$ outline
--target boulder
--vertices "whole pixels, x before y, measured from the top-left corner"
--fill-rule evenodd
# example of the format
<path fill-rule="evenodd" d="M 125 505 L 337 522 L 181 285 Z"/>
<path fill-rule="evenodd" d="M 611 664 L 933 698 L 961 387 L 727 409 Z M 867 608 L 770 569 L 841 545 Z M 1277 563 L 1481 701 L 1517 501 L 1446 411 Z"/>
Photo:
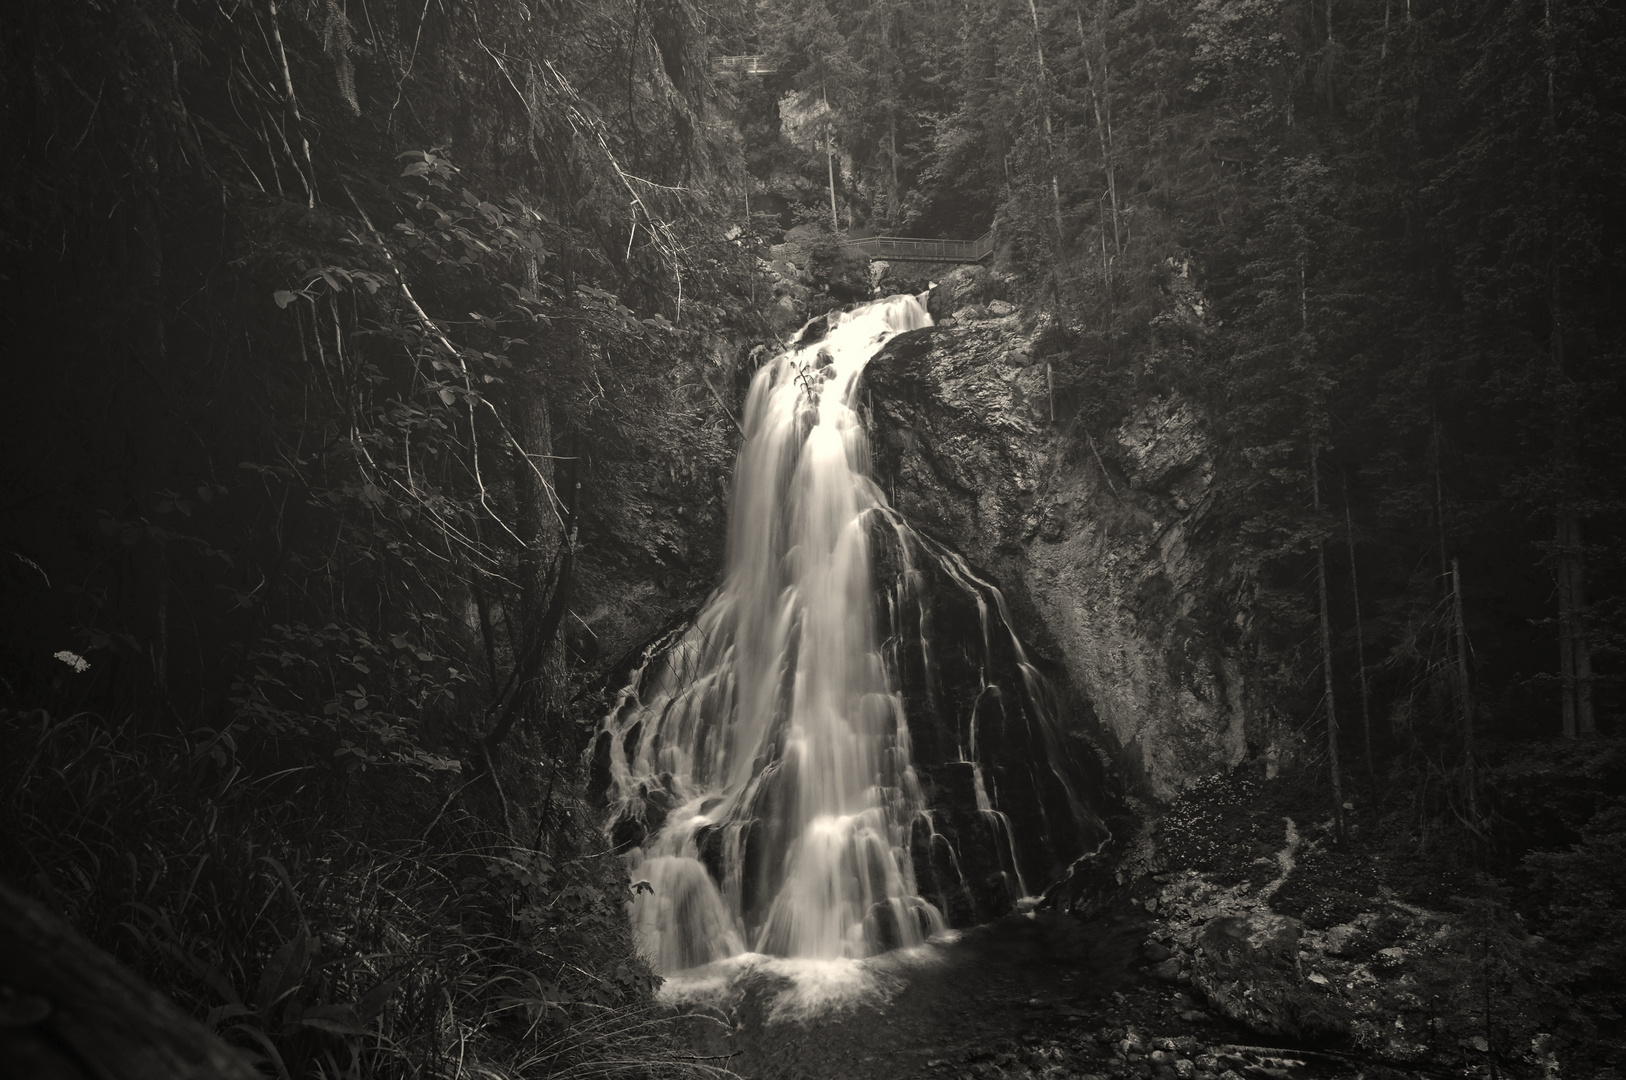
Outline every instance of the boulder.
<path fill-rule="evenodd" d="M 992 301 L 1007 301 L 1011 287 L 1010 279 L 980 264 L 960 266 L 932 288 L 928 300 L 928 310 L 934 319 L 940 320 L 967 306 L 988 304 Z"/>
<path fill-rule="evenodd" d="M 1193 967 L 1193 981 L 1213 1010 L 1267 1038 L 1280 1038 L 1302 1043 L 1321 1044 L 1344 1042 L 1351 1032 L 1351 1016 L 1343 1003 L 1329 992 L 1304 979 L 1298 957 L 1302 926 L 1296 919 L 1264 912 L 1210 919 L 1198 935 Z"/>
<path fill-rule="evenodd" d="M 769 312 L 769 321 L 774 330 L 781 333 L 794 329 L 804 321 L 806 311 L 805 306 L 799 304 L 788 294 L 779 297 Z"/>
<path fill-rule="evenodd" d="M 829 312 L 825 314 L 811 319 L 802 329 L 794 343 L 795 348 L 802 348 L 821 341 L 828 335 L 830 328 Z"/>

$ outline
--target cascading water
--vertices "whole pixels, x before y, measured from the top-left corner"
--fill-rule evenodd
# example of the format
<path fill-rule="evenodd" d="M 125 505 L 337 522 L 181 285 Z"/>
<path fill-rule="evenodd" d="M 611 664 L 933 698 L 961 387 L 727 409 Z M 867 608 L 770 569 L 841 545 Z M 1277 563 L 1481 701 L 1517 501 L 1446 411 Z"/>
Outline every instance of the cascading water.
<path fill-rule="evenodd" d="M 943 915 L 917 888 L 911 838 L 933 873 L 944 862 L 967 889 L 954 842 L 938 833 L 913 765 L 897 649 L 914 632 L 926 668 L 932 664 L 925 605 L 917 596 L 913 632 L 901 627 L 916 571 L 911 552 L 921 545 L 869 477 L 869 451 L 854 397 L 863 368 L 888 338 L 931 323 L 916 297 L 896 296 L 830 318 L 827 337 L 781 355 L 756 373 L 746 404 L 745 439 L 737 461 L 726 577 L 691 626 L 651 654 L 604 723 L 614 830 L 632 821 L 636 833 L 620 832 L 636 884 L 631 918 L 641 949 L 659 971 L 671 973 L 747 952 L 825 960 L 862 957 L 920 943 L 945 927 Z M 977 706 L 969 716 L 970 757 L 960 745 L 947 760 L 972 766 L 977 811 L 1002 835 L 1016 896 L 1024 890 L 1011 823 L 990 801 L 977 755 Z M 938 566 L 978 606 L 985 658 L 992 655 L 986 589 L 1004 616 L 1002 596 L 944 548 L 930 545 Z M 899 562 L 896 590 L 885 594 L 886 640 L 879 641 L 871 544 L 877 536 Z M 1011 635 L 1024 683 L 1039 676 Z M 984 658 L 981 685 L 996 697 Z"/>

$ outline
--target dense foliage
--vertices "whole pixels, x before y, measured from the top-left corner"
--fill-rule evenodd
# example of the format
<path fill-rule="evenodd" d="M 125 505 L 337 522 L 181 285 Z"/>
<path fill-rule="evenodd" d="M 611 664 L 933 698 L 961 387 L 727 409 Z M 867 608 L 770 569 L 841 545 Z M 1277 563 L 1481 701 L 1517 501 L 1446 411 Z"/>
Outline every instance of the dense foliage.
<path fill-rule="evenodd" d="M 1621 727 L 1626 435 L 1625 221 L 1615 195 L 1626 138 L 1626 20 L 1618 6 L 1587 0 L 998 0 L 809 2 L 765 23 L 760 48 L 778 57 L 779 91 L 828 99 L 846 168 L 836 184 L 851 224 L 969 238 L 992 222 L 1000 246 L 995 268 L 1014 272 L 1069 331 L 1054 362 L 1058 414 L 1115 469 L 1112 433 L 1155 399 L 1183 401 L 1204 415 L 1223 455 L 1203 527 L 1220 531 L 1235 585 L 1203 630 L 1246 663 L 1252 710 L 1273 716 L 1313 771 L 1360 786 L 1406 821 L 1422 851 L 1443 831 L 1456 838 L 1444 860 L 1486 911 L 1507 901 L 1574 952 L 1552 979 L 1575 993 L 1582 1024 L 1607 1028 L 1623 1003 L 1606 959 L 1623 904 L 1609 860 L 1619 846 L 1619 776 L 1606 738 Z M 1502 873 L 1516 894 L 1472 886 L 1475 868 Z"/>
<path fill-rule="evenodd" d="M 759 327 L 755 217 L 967 237 L 995 228 L 999 260 L 1066 329 L 1054 361 L 1058 420 L 1098 442 L 1156 396 L 1195 402 L 1224 450 L 1214 501 L 1239 584 L 1209 630 L 1248 662 L 1254 706 L 1306 731 L 1343 720 L 1344 773 L 1392 772 L 1420 823 L 1444 819 L 1526 861 L 1526 908 L 1579 954 L 1592 1017 L 1619 1005 L 1587 980 L 1619 959 L 1585 928 L 1618 925 L 1618 769 L 1580 806 L 1560 794 L 1614 758 L 1522 741 L 1620 734 L 1623 618 L 1623 222 L 1614 200 L 1626 130 L 1626 14 L 1599 0 L 803 0 L 703 9 L 686 1 L 22 0 L 0 25 L 0 303 L 14 404 L 0 478 L 0 745 L 7 791 L 0 868 L 291 1074 L 351 1055 L 362 1071 L 463 1047 L 583 1063 L 602 1046 L 601 1010 L 632 1006 L 645 982 L 609 932 L 617 904 L 574 809 L 577 668 L 567 654 L 573 589 L 620 574 L 663 574 L 609 550 L 662 523 L 621 511 L 628 471 L 659 457 L 672 478 L 722 472 L 737 346 Z M 717 52 L 763 54 L 769 74 L 712 76 Z M 842 260 L 835 236 L 819 236 L 817 258 Z"/>
<path fill-rule="evenodd" d="M 672 455 L 723 457 L 731 435 L 720 401 L 737 343 L 752 335 L 756 252 L 724 211 L 738 146 L 716 114 L 705 43 L 735 15 L 683 3 L 457 4 L 321 0 L 93 3 L 14 4 L 0 28 L 0 115 L 9 151 L 0 172 L 0 302 L 16 411 L 4 434 L 0 728 L 6 792 L 0 870 L 289 1075 L 364 1075 L 449 1061 L 594 1069 L 640 1034 L 647 976 L 628 956 L 618 883 L 576 801 L 580 724 L 566 651 L 573 584 L 606 568 L 600 547 L 617 524 L 614 479 L 651 434 L 674 432 Z"/>
<path fill-rule="evenodd" d="M 1074 346 L 1057 379 L 1084 425 L 1110 429 L 1150 396 L 1180 395 L 1205 405 L 1228 457 L 1220 499 L 1248 582 L 1235 601 L 1253 616 L 1240 647 L 1255 654 L 1263 701 L 1308 716 L 1325 696 L 1314 629 L 1318 608 L 1329 607 L 1335 693 L 1384 750 L 1428 747 L 1449 770 L 1466 761 L 1468 727 L 1514 738 L 1610 730 L 1621 707 L 1622 350 L 1622 220 L 1612 195 L 1626 133 L 1622 110 L 1626 21 L 1613 6 L 1574 0 L 1463 4 L 1438 0 L 1137 0 L 839 4 L 776 5 L 760 36 L 788 106 L 816 91 L 847 163 L 838 186 L 851 221 L 962 235 L 995 221 L 1003 258 L 1071 328 Z"/>

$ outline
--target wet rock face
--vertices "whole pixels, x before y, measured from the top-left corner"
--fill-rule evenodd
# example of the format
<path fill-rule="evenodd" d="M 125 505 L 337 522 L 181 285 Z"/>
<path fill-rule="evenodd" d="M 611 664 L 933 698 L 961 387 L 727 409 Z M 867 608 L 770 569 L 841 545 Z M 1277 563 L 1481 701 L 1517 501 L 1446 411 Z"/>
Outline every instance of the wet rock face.
<path fill-rule="evenodd" d="M 1092 744 L 1067 736 L 1067 717 L 1089 706 L 1070 692 L 1064 670 L 1037 668 L 1026 644 L 1013 635 L 998 582 L 922 536 L 912 525 L 877 516 L 869 540 L 876 578 L 875 619 L 884 641 L 884 661 L 903 706 L 910 759 L 928 813 L 911 825 L 910 850 L 919 889 L 956 926 L 986 921 L 1008 912 L 1019 897 L 1037 894 L 1064 875 L 1076 858 L 1099 847 L 1108 835 L 1104 820 L 1116 812 L 1118 792 L 1105 778 L 1102 760 Z"/>
<path fill-rule="evenodd" d="M 1128 778 L 1159 799 L 1170 799 L 1189 779 L 1227 768 L 1270 740 L 1244 717 L 1241 664 L 1229 649 L 1240 628 L 1228 600 L 1239 584 L 1210 528 L 1215 451 L 1200 411 L 1176 395 L 1150 401 L 1115 432 L 1085 432 L 1054 422 L 1049 363 L 1057 328 L 999 298 L 1000 284 L 979 267 L 967 267 L 933 290 L 931 312 L 955 312 L 947 324 L 899 336 L 871 362 L 866 375 L 875 475 L 891 501 L 920 530 L 946 543 L 997 577 L 1011 601 L 1017 630 L 1087 698 Z"/>

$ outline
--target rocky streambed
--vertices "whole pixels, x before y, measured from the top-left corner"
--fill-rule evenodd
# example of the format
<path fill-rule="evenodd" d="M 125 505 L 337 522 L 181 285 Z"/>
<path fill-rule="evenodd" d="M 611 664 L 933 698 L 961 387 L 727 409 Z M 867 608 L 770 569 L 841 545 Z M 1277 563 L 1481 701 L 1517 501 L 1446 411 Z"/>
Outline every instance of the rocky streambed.
<path fill-rule="evenodd" d="M 685 1007 L 696 1052 L 746 1077 L 776 1080 L 861 1080 L 909 1076 L 981 1080 L 1202 1080 L 1496 1076 L 1543 1078 L 1594 1074 L 1560 1064 L 1568 1049 L 1537 984 L 1520 981 L 1507 955 L 1485 955 L 1486 927 L 1475 921 L 1473 905 L 1419 903 L 1472 884 L 1430 875 L 1430 860 L 1405 858 L 1374 812 L 1353 803 L 1354 836 L 1335 846 L 1318 791 L 1243 769 L 1193 786 L 1122 853 L 1112 885 L 965 931 L 955 941 L 930 945 L 926 957 L 883 964 L 877 992 L 849 1004 L 795 1019 L 774 1015 L 785 981 L 767 972 L 740 981 L 728 998 Z"/>
<path fill-rule="evenodd" d="M 862 408 L 874 451 L 875 478 L 898 511 L 1004 590 L 1011 622 L 1064 704 L 1063 744 L 1106 765 L 1100 789 L 1123 803 L 1109 822 L 1114 842 L 1041 905 L 968 930 L 911 961 L 878 963 L 872 991 L 813 1014 L 782 1015 L 787 978 L 765 966 L 680 1006 L 697 1057 L 746 1077 L 1147 1078 L 1481 1076 L 1602 1076 L 1605 1041 L 1546 980 L 1556 962 L 1487 879 L 1462 870 L 1473 859 L 1444 858 L 1416 813 L 1358 785 L 1345 811 L 1349 835 L 1333 837 L 1329 802 L 1301 734 L 1268 708 L 1253 708 L 1237 652 L 1239 579 L 1217 514 L 1220 453 L 1200 408 L 1172 393 L 1141 403 L 1112 428 L 1089 432 L 1073 421 L 1056 373 L 1078 363 L 1065 328 L 1010 303 L 996 278 L 975 268 L 957 272 L 930 295 L 935 327 L 897 336 L 866 370 Z M 1184 320 L 1206 318 L 1175 267 L 1168 283 Z"/>

